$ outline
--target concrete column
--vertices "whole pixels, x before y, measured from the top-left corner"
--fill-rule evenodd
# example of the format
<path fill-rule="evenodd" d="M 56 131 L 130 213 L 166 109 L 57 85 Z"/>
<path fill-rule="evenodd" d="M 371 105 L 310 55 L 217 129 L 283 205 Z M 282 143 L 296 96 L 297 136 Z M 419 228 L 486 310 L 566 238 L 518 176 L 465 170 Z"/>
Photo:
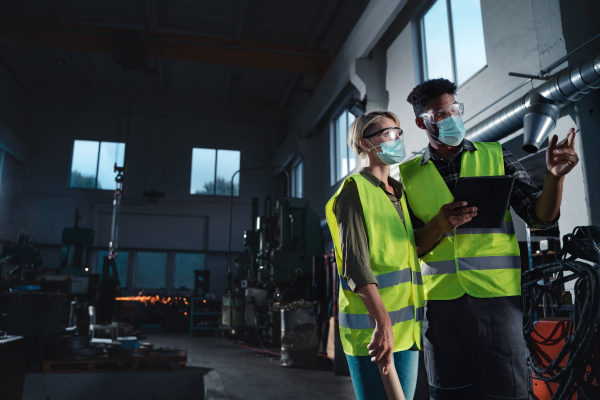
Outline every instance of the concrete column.
<path fill-rule="evenodd" d="M 580 131 L 576 148 L 580 158 L 580 165 L 576 166 L 581 169 L 578 174 L 567 177 L 563 199 L 562 213 L 572 215 L 572 220 L 570 224 L 561 223 L 561 235 L 570 232 L 573 227 L 580 225 L 600 225 L 600 158 L 597 153 L 600 148 L 600 137 L 598 131 L 600 124 L 600 89 L 597 89 L 583 96 L 574 106 L 573 119 Z M 600 3 L 581 0 L 560 0 L 560 8 L 566 51 L 572 51 L 598 34 L 597 16 L 600 11 Z M 595 55 L 600 53 L 600 38 L 596 40 L 569 57 L 569 65 L 573 67 Z M 572 199 L 575 195 L 578 199 Z"/>
<path fill-rule="evenodd" d="M 368 58 L 362 58 L 356 59 L 350 67 L 350 80 L 359 91 L 361 99 L 367 98 L 366 109 L 366 113 L 378 109 L 387 109 L 389 101 L 388 91 L 386 89 L 386 69 L 387 61 L 385 51 L 382 51 L 376 47 L 370 54 Z"/>

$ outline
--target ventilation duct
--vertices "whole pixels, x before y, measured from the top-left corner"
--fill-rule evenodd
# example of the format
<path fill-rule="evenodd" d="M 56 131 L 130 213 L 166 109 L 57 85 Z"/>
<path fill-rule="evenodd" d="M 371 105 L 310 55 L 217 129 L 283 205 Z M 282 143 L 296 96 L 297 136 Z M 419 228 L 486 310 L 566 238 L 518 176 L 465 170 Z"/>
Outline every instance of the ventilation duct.
<path fill-rule="evenodd" d="M 519 99 L 476 125 L 467 131 L 467 138 L 472 141 L 486 142 L 497 141 L 524 127 L 524 137 L 523 150 L 533 154 L 538 151 L 542 143 L 555 126 L 561 108 L 578 100 L 585 94 L 600 87 L 600 53 L 597 56 L 582 63 L 576 68 L 566 68 L 551 76 L 548 80 Z"/>

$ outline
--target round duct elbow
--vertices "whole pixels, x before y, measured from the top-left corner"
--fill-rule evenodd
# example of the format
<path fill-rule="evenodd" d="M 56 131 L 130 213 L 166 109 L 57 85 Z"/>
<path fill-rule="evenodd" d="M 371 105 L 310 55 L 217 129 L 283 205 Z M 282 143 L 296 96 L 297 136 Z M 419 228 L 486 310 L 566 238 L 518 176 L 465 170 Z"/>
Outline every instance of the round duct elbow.
<path fill-rule="evenodd" d="M 529 105 L 523 119 L 524 129 L 524 142 L 522 147 L 524 151 L 531 153 L 536 153 L 556 125 L 561 106 L 555 102 L 546 98 L 536 91 L 531 91 L 526 97 L 526 103 Z"/>

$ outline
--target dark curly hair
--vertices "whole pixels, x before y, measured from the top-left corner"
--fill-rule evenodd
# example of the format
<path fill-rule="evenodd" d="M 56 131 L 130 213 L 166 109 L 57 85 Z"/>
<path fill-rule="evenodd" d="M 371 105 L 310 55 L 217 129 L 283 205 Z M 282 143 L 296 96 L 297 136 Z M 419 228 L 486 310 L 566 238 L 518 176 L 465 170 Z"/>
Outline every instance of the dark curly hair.
<path fill-rule="evenodd" d="M 420 84 L 413 89 L 407 98 L 407 100 L 413 107 L 416 117 L 419 118 L 423 113 L 427 111 L 425 106 L 428 101 L 444 94 L 456 95 L 457 86 L 449 80 L 442 78 L 428 80 Z"/>

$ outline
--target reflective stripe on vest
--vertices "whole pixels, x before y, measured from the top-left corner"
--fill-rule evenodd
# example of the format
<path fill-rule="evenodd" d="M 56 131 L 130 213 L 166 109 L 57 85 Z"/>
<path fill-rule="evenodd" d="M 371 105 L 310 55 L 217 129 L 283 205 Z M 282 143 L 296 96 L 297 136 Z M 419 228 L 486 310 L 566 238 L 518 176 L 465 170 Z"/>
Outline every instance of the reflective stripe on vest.
<path fill-rule="evenodd" d="M 375 329 L 375 323 L 369 314 L 347 314 L 340 312 L 339 315 L 339 326 L 351 329 Z M 416 316 L 414 310 L 414 306 L 411 305 L 396 311 L 388 312 L 392 326 L 394 326 L 399 323 L 413 320 L 422 321 L 424 313 L 424 307 L 419 307 L 418 306 Z"/>
<path fill-rule="evenodd" d="M 405 283 L 411 282 L 411 268 L 405 268 L 405 269 L 384 274 L 376 276 L 378 283 L 378 288 L 379 290 L 390 287 Z M 339 279 L 343 290 L 351 290 L 348 285 L 344 279 Z M 420 280 L 420 272 L 419 275 Z M 416 274 L 418 273 L 414 272 Z"/>
<path fill-rule="evenodd" d="M 514 225 L 508 210 L 502 224 L 499 228 L 488 229 L 480 228 L 459 228 L 452 232 L 447 232 L 433 249 L 421 257 L 421 268 L 426 300 L 447 300 L 457 298 L 467 293 L 475 297 L 493 297 L 520 295 L 520 271 L 521 265 Z M 422 156 L 400 165 L 400 173 L 410 206 L 414 214 L 425 224 L 437 215 L 441 206 L 453 201 L 452 195 L 433 163 L 429 161 L 421 166 Z M 505 175 L 501 144 L 497 143 L 474 143 L 477 151 L 463 151 L 462 155 L 460 176 L 464 177 Z"/>
<path fill-rule="evenodd" d="M 326 216 L 333 240 L 339 275 L 341 274 L 343 262 L 340 244 L 339 230 L 334 210 L 336 199 L 348 182 L 354 181 L 357 186 L 363 210 L 369 243 L 369 257 L 371 269 L 378 282 L 378 291 L 393 324 L 394 340 L 394 352 L 409 349 L 416 343 L 420 349 L 421 343 L 424 300 L 423 281 L 414 243 L 414 236 L 405 197 L 400 198 L 406 228 L 389 198 L 380 188 L 373 185 L 361 175 L 357 174 L 347 178 L 326 206 Z M 354 356 L 368 356 L 367 345 L 370 343 L 375 326 L 360 296 L 351 290 L 344 280 L 340 278 L 339 311 L 340 336 L 345 353 Z"/>
<path fill-rule="evenodd" d="M 485 270 L 513 268 L 521 269 L 520 256 L 489 256 L 487 257 L 478 257 L 462 258 L 458 259 L 458 271 L 479 270 Z M 456 264 L 455 260 L 446 260 L 442 261 L 437 261 L 421 264 L 421 271 L 423 276 L 446 274 L 452 274 L 456 273 Z"/>

